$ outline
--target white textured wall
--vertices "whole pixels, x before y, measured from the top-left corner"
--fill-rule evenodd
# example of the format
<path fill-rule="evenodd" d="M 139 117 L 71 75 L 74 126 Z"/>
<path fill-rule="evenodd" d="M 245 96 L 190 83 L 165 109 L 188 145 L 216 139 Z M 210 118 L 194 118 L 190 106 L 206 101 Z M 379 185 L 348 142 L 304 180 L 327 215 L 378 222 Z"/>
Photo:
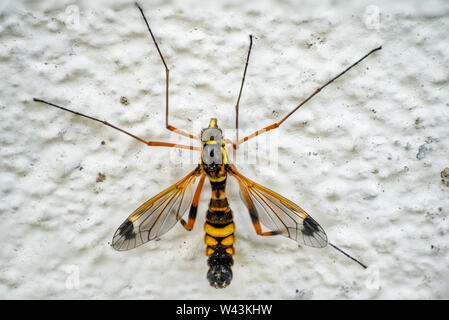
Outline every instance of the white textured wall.
<path fill-rule="evenodd" d="M 0 244 L 0 298 L 114 298 L 295 298 L 304 299 L 449 298 L 449 264 L 448 241 L 449 188 L 441 182 L 440 172 L 449 165 L 449 60 L 448 56 L 449 8 L 448 1 L 382 1 L 324 2 L 232 1 L 140 1 L 171 69 L 172 124 L 190 131 L 195 124 L 207 125 L 209 117 L 216 116 L 224 128 L 233 128 L 234 110 L 250 33 L 256 36 L 241 104 L 241 127 L 257 129 L 278 120 L 321 84 L 377 45 L 384 47 L 312 100 L 279 129 L 279 164 L 277 169 L 243 163 L 238 166 L 245 175 L 299 203 L 325 228 L 330 240 L 371 266 L 367 271 L 329 247 L 324 249 L 300 248 L 290 239 L 257 237 L 233 181 L 229 186 L 229 195 L 235 215 L 237 237 L 233 284 L 223 291 L 208 286 L 202 226 L 210 192 L 209 185 L 204 190 L 195 229 L 189 234 L 179 225 L 159 240 L 127 252 L 116 252 L 108 245 L 117 227 L 137 206 L 187 173 L 195 164 L 174 165 L 170 158 L 180 158 L 168 148 L 151 148 L 107 127 L 31 101 L 36 96 L 109 121 L 142 137 L 165 141 L 182 141 L 164 129 L 164 71 L 137 8 L 129 1 L 1 1 L 0 6 Z M 76 5 L 80 13 L 79 26 L 70 23 L 68 6 Z M 103 182 L 96 182 L 99 171 L 107 176 Z M 125 95 L 131 104 L 125 106 L 118 100 Z"/>

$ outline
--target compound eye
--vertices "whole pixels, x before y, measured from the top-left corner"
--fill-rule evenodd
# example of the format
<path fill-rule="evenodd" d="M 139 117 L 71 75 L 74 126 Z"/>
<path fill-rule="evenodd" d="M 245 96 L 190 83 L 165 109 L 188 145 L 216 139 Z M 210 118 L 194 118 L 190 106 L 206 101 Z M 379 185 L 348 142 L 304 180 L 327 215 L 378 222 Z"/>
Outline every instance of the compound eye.
<path fill-rule="evenodd" d="M 203 149 L 202 156 L 202 160 L 203 164 L 208 165 L 216 164 L 221 165 L 222 163 L 222 155 L 221 148 L 219 145 L 215 144 L 207 144 Z"/>
<path fill-rule="evenodd" d="M 215 141 L 219 144 L 221 144 L 222 138 L 222 133 L 220 129 L 210 128 L 203 130 L 201 134 L 201 141 L 204 142 L 211 141 L 211 140 Z"/>

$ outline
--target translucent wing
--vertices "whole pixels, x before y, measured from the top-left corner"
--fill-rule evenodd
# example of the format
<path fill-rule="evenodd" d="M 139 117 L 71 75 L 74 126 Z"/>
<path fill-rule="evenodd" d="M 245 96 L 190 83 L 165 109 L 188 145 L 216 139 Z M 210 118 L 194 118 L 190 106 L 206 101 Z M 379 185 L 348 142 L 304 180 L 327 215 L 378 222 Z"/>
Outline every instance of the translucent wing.
<path fill-rule="evenodd" d="M 112 242 L 113 248 L 120 251 L 132 249 L 154 239 L 159 237 L 165 233 L 175 225 L 177 221 L 181 219 L 186 210 L 190 207 L 193 197 L 192 186 L 195 182 L 195 178 L 203 174 L 199 166 L 178 182 L 144 203 L 129 216 L 120 226 L 115 233 Z"/>
<path fill-rule="evenodd" d="M 315 220 L 296 204 L 276 193 L 252 181 L 239 173 L 236 169 L 234 165 L 230 165 L 228 171 L 238 182 L 242 199 L 247 207 L 252 218 L 253 222 L 258 220 L 274 234 L 280 234 L 308 246 L 321 248 L 326 246 L 328 242 L 326 234 L 321 226 Z"/>

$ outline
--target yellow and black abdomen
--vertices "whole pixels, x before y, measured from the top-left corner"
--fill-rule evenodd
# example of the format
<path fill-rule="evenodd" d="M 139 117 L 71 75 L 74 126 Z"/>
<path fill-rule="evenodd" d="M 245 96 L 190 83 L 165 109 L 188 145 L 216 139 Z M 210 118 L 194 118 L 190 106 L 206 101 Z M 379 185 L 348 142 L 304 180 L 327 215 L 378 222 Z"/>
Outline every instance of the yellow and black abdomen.
<path fill-rule="evenodd" d="M 232 277 L 232 272 L 231 268 L 233 264 L 233 259 L 234 249 L 233 244 L 235 240 L 234 230 L 235 226 L 233 219 L 233 213 L 229 206 L 225 193 L 226 177 L 220 181 L 214 181 L 211 178 L 212 195 L 206 217 L 206 221 L 204 226 L 205 232 L 205 243 L 207 244 L 206 253 L 209 258 L 208 261 L 209 269 L 207 277 L 211 285 L 217 288 L 223 288 L 230 284 Z"/>

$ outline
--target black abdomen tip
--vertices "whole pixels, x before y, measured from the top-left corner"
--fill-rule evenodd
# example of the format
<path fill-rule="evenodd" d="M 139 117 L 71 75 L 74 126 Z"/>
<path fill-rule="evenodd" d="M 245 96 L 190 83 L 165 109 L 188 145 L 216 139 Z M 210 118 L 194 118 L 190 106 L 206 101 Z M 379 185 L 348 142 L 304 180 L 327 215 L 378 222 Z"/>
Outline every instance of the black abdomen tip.
<path fill-rule="evenodd" d="M 215 287 L 216 288 L 224 288 L 228 286 L 231 282 L 233 276 L 231 268 L 229 265 L 214 265 L 212 266 L 211 266 L 207 274 L 207 278 L 211 286 Z"/>
<path fill-rule="evenodd" d="M 208 264 L 210 267 L 207 274 L 207 278 L 211 286 L 218 288 L 224 288 L 228 286 L 231 282 L 233 275 L 231 268 L 233 264 L 233 259 L 231 255 L 226 252 L 226 247 L 216 246 L 213 254 L 208 258 Z"/>

